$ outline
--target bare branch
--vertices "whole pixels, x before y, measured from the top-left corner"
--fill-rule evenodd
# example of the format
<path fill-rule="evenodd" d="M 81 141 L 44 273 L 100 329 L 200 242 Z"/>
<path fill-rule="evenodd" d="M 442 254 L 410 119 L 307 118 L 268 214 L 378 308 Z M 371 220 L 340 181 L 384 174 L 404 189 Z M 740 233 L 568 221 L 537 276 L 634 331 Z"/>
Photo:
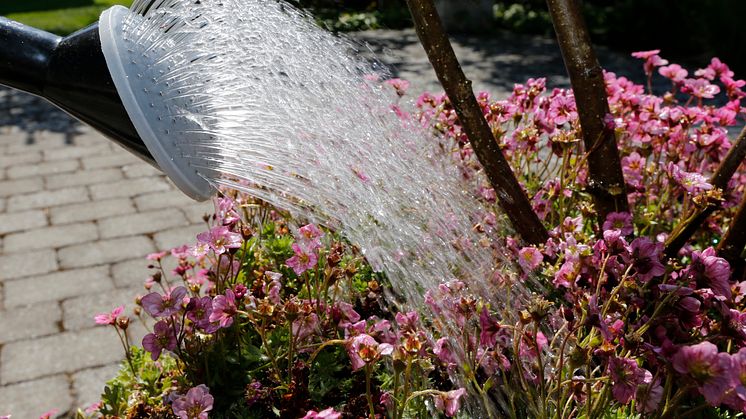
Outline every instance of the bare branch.
<path fill-rule="evenodd" d="M 609 212 L 628 212 L 628 204 L 622 170 L 614 132 L 606 128 L 604 119 L 610 112 L 602 70 L 591 44 L 589 35 L 577 0 L 547 0 L 553 23 L 565 64 L 571 81 L 582 131 L 585 148 L 588 153 L 589 189 L 599 216 L 599 223 L 603 223 Z"/>
<path fill-rule="evenodd" d="M 745 195 L 736 214 L 729 227 L 725 235 L 717 248 L 719 255 L 727 260 L 736 271 L 742 270 L 745 262 L 742 254 L 746 245 L 746 195 Z"/>
<path fill-rule="evenodd" d="M 488 178 L 496 192 L 499 204 L 508 216 L 517 232 L 530 244 L 543 244 L 548 238 L 548 233 L 538 217 L 533 210 L 529 201 L 517 180 L 492 133 L 472 90 L 471 81 L 465 77 L 448 38 L 444 30 L 433 0 L 406 0 L 419 38 L 437 75 L 457 114 L 460 122 Z"/>
<path fill-rule="evenodd" d="M 675 257 L 678 252 L 697 230 L 701 225 L 716 209 L 716 205 L 711 205 L 704 208 L 695 208 L 690 213 L 685 215 L 682 220 L 674 229 L 666 242 L 665 255 L 670 258 Z M 709 181 L 712 185 L 724 191 L 727 187 L 728 183 L 733 175 L 746 157 L 746 126 L 738 136 L 734 144 Z M 746 230 L 741 229 L 741 235 L 746 234 Z"/>

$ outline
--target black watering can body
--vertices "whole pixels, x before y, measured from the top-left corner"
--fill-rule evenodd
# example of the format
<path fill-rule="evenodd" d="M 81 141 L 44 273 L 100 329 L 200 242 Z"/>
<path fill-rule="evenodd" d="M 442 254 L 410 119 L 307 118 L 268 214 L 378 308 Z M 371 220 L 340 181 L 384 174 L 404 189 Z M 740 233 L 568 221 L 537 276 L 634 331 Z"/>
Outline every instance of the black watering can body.
<path fill-rule="evenodd" d="M 156 167 L 155 161 L 135 129 L 121 101 L 109 72 L 101 47 L 97 23 L 65 37 L 61 37 L 0 17 L 0 84 L 18 89 L 42 97 L 81 121 L 93 127 L 131 152 Z"/>

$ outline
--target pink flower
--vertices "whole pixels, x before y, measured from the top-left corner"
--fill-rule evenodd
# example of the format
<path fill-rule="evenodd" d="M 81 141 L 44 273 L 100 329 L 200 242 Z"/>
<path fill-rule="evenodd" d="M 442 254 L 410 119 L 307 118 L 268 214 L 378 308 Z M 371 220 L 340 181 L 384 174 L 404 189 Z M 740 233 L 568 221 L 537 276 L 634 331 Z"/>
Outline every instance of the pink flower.
<path fill-rule="evenodd" d="M 435 396 L 434 401 L 437 409 L 444 412 L 446 416 L 453 418 L 460 408 L 460 398 L 465 395 L 466 391 L 464 387 L 459 389 L 441 393 Z"/>
<path fill-rule="evenodd" d="M 394 78 L 385 81 L 384 83 L 394 88 L 398 96 L 404 96 L 410 85 L 410 82 L 398 78 Z"/>
<path fill-rule="evenodd" d="M 689 193 L 694 195 L 703 192 L 701 191 L 711 190 L 713 187 L 703 175 L 695 172 L 687 172 L 681 169 L 676 165 L 672 164 L 668 167 L 671 173 L 671 177 Z"/>
<path fill-rule="evenodd" d="M 317 329 L 319 324 L 318 316 L 314 313 L 311 313 L 307 315 L 302 315 L 292 323 L 292 333 L 297 341 L 301 341 L 312 335 Z"/>
<path fill-rule="evenodd" d="M 123 305 L 113 309 L 110 313 L 105 313 L 97 314 L 94 318 L 96 324 L 101 325 L 115 325 L 117 317 L 121 315 L 124 310 L 124 306 Z"/>
<path fill-rule="evenodd" d="M 494 317 L 490 315 L 486 307 L 484 307 L 480 313 L 479 319 L 480 329 L 480 345 L 490 348 L 496 345 L 500 329 L 500 325 Z"/>
<path fill-rule="evenodd" d="M 222 198 L 215 197 L 213 201 L 215 209 L 215 216 L 217 223 L 223 226 L 231 226 L 240 220 L 240 217 L 234 208 L 234 200 L 229 197 L 220 197 Z"/>
<path fill-rule="evenodd" d="M 643 384 L 638 386 L 635 397 L 636 403 L 636 411 L 644 413 L 651 413 L 657 410 L 663 396 L 663 388 L 660 383 L 660 379 L 653 380 L 652 374 L 648 370 L 643 370 L 644 374 Z"/>
<path fill-rule="evenodd" d="M 159 261 L 169 253 L 168 251 L 161 251 L 163 252 L 152 253 L 147 255 L 146 258 L 148 260 L 155 261 Z"/>
<path fill-rule="evenodd" d="M 455 355 L 451 349 L 451 344 L 447 338 L 443 337 L 436 341 L 433 347 L 433 353 L 437 356 L 439 360 L 449 368 L 455 367 L 457 363 L 457 359 Z"/>
<path fill-rule="evenodd" d="M 292 248 L 295 254 L 285 262 L 287 265 L 292 268 L 296 275 L 300 275 L 306 271 L 314 267 L 317 263 L 318 257 L 314 251 L 306 249 L 297 243 L 293 243 Z"/>
<path fill-rule="evenodd" d="M 155 292 L 148 294 L 142 298 L 141 303 L 147 313 L 154 317 L 168 317 L 181 311 L 183 307 L 183 300 L 187 293 L 186 287 L 180 286 L 173 289 L 162 296 L 159 293 Z"/>
<path fill-rule="evenodd" d="M 700 78 L 695 79 L 685 79 L 684 84 L 682 88 L 682 92 L 690 94 L 695 97 L 702 99 L 711 99 L 720 92 L 720 88 L 716 85 L 709 83 L 708 79 Z"/>
<path fill-rule="evenodd" d="M 540 266 L 543 260 L 543 256 L 539 250 L 532 246 L 528 246 L 523 248 L 519 250 L 519 255 L 518 262 L 521 267 L 527 272 L 531 272 Z"/>
<path fill-rule="evenodd" d="M 52 417 L 56 417 L 57 414 L 59 410 L 57 409 L 53 409 L 41 414 L 39 417 L 39 419 L 51 419 Z"/>
<path fill-rule="evenodd" d="M 208 296 L 198 298 L 192 297 L 187 307 L 186 317 L 193 322 L 195 326 L 201 329 L 207 333 L 213 333 L 220 327 L 209 320 L 212 310 L 212 299 Z"/>
<path fill-rule="evenodd" d="M 644 67 L 645 74 L 650 77 L 654 68 L 656 67 L 663 66 L 668 64 L 667 60 L 663 59 L 659 56 L 660 50 L 650 50 L 648 51 L 644 51 L 634 52 L 631 54 L 633 57 L 645 60 Z"/>
<path fill-rule="evenodd" d="M 698 390 L 713 407 L 720 404 L 727 390 L 733 386 L 733 381 L 731 373 L 732 365 L 730 355 L 718 352 L 718 348 L 712 343 L 706 341 L 695 345 L 681 347 L 672 359 L 673 368 L 678 372 L 691 378 L 699 385 Z"/>
<path fill-rule="evenodd" d="M 151 353 L 152 360 L 155 361 L 159 358 L 163 350 L 173 351 L 177 345 L 177 340 L 175 335 L 175 331 L 169 323 L 163 320 L 160 320 L 154 326 L 154 332 L 145 335 L 142 341 L 142 345 L 144 349 Z"/>
<path fill-rule="evenodd" d="M 307 245 L 308 248 L 312 250 L 321 247 L 320 238 L 324 236 L 324 233 L 314 224 L 309 224 L 300 228 L 298 232 L 301 239 L 303 243 Z"/>
<path fill-rule="evenodd" d="M 604 231 L 613 229 L 620 230 L 622 235 L 625 236 L 631 235 L 633 232 L 632 217 L 630 213 L 626 212 L 613 212 L 608 214 L 602 228 Z"/>
<path fill-rule="evenodd" d="M 659 243 L 655 243 L 646 237 L 641 237 L 634 240 L 630 245 L 634 268 L 638 279 L 644 283 L 655 277 L 662 275 L 665 271 L 665 267 L 660 261 L 660 253 L 663 246 Z"/>
<path fill-rule="evenodd" d="M 365 334 L 361 334 L 354 337 L 348 341 L 346 346 L 349 358 L 354 372 L 367 364 L 375 362 L 382 356 L 390 355 L 393 351 L 393 345 L 385 343 L 378 343 L 372 336 Z"/>
<path fill-rule="evenodd" d="M 306 415 L 302 419 L 340 419 L 342 414 L 337 412 L 331 407 L 320 412 L 312 411 L 308 411 Z"/>
<path fill-rule="evenodd" d="M 218 255 L 225 253 L 229 248 L 240 248 L 243 242 L 242 236 L 238 233 L 231 232 L 228 226 L 219 226 L 213 228 L 206 232 L 201 233 L 197 235 L 198 242 L 207 245 Z"/>
<path fill-rule="evenodd" d="M 688 74 L 687 70 L 683 69 L 680 65 L 676 64 L 671 64 L 671 65 L 660 67 L 658 71 L 663 76 L 670 79 L 673 83 L 682 83 Z"/>
<path fill-rule="evenodd" d="M 232 290 L 227 289 L 224 295 L 218 295 L 213 299 L 212 306 L 213 311 L 209 316 L 209 321 L 212 323 L 218 323 L 222 328 L 226 328 L 232 325 L 233 319 L 237 312 L 237 309 L 235 295 Z"/>
<path fill-rule="evenodd" d="M 622 404 L 627 404 L 633 397 L 637 389 L 638 385 L 643 384 L 644 374 L 644 370 L 640 369 L 635 360 L 627 358 L 620 358 L 614 357 L 609 360 L 608 368 L 609 374 L 613 382 L 612 393 L 615 399 Z"/>
<path fill-rule="evenodd" d="M 183 246 L 176 247 L 172 249 L 171 250 L 171 255 L 174 257 L 181 259 L 185 259 L 191 256 L 190 251 L 190 249 L 188 245 L 181 245 Z"/>
<path fill-rule="evenodd" d="M 208 411 L 212 410 L 214 400 L 213 396 L 209 394 L 209 388 L 203 384 L 201 384 L 188 390 L 186 395 L 180 396 L 173 400 L 172 404 L 172 408 L 175 415 L 182 419 L 208 419 Z"/>

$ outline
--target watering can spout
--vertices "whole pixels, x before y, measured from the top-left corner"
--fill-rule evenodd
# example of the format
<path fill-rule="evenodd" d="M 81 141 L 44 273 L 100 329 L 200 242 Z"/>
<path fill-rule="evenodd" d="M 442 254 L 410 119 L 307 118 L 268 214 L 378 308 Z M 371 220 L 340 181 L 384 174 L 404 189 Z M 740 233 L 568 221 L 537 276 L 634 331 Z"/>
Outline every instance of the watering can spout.
<path fill-rule="evenodd" d="M 142 159 L 157 167 L 154 159 L 135 129 L 123 105 L 107 67 L 101 47 L 97 23 L 65 37 L 61 37 L 0 17 L 0 84 L 18 89 L 42 97 L 76 118 L 89 125 Z"/>

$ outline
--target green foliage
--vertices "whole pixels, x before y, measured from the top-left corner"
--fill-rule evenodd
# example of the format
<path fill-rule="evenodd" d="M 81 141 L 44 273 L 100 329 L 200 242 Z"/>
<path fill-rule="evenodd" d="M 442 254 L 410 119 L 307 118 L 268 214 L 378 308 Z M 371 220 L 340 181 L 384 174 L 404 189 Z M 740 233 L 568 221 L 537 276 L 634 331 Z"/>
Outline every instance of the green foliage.
<path fill-rule="evenodd" d="M 361 377 L 353 375 L 344 348 L 338 346 L 334 346 L 321 351 L 311 367 L 311 372 L 309 380 L 309 392 L 312 400 L 320 405 L 327 405 L 332 406 L 340 404 L 345 401 L 344 394 L 348 394 L 353 387 L 353 379 Z"/>
<path fill-rule="evenodd" d="M 168 355 L 163 355 L 157 363 L 151 360 L 149 353 L 138 347 L 131 347 L 131 367 L 127 362 L 123 362 L 116 377 L 107 382 L 102 395 L 102 406 L 100 410 L 104 415 L 117 416 L 125 416 L 129 412 L 140 411 L 149 407 L 157 411 L 163 404 L 163 399 L 170 390 L 171 380 L 163 378 L 169 376 L 176 371 L 176 361 Z M 137 375 L 133 375 L 133 367 Z"/>
<path fill-rule="evenodd" d="M 97 21 L 102 11 L 116 4 L 129 6 L 133 0 L 25 0 L 23 1 L 6 1 L 0 4 L 0 15 L 43 30 L 61 35 L 66 35 Z"/>

